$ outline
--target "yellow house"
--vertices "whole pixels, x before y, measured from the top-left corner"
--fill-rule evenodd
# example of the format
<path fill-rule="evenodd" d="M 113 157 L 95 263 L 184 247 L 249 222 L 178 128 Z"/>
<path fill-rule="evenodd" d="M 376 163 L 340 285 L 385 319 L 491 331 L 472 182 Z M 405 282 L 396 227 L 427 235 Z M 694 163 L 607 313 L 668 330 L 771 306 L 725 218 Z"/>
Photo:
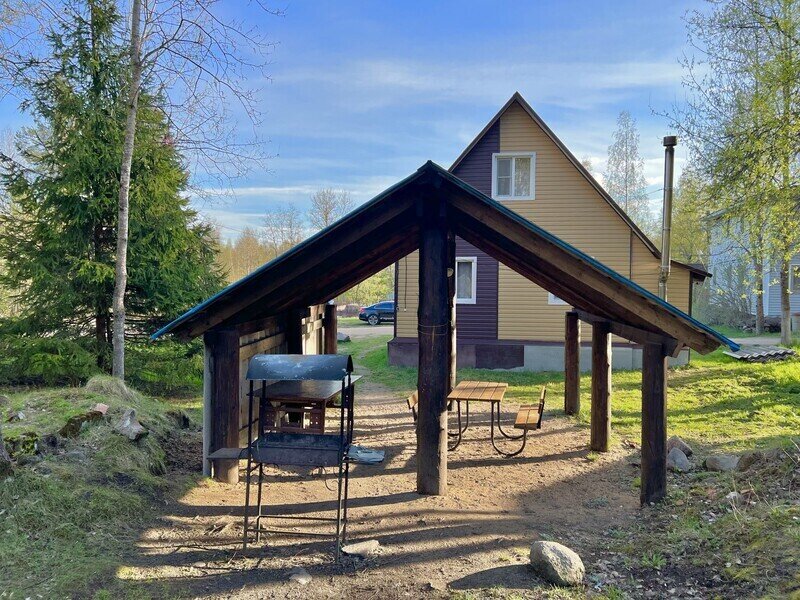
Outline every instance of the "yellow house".
<path fill-rule="evenodd" d="M 515 93 L 449 168 L 454 175 L 653 293 L 657 293 L 661 253 L 595 180 L 519 94 Z M 486 368 L 523 368 L 529 370 L 563 370 L 564 314 L 569 305 L 461 239 L 456 240 L 456 318 L 459 366 Z M 395 293 L 396 315 L 393 338 L 389 343 L 389 361 L 395 365 L 417 365 L 418 251 L 396 263 Z M 702 282 L 709 274 L 700 267 L 673 261 L 668 286 L 668 302 L 690 314 L 693 283 Z M 613 368 L 640 368 L 641 349 L 624 340 L 614 340 Z M 688 350 L 672 362 L 687 363 Z M 583 326 L 582 339 L 588 342 L 591 334 Z M 589 366 L 588 346 L 581 365 Z"/>

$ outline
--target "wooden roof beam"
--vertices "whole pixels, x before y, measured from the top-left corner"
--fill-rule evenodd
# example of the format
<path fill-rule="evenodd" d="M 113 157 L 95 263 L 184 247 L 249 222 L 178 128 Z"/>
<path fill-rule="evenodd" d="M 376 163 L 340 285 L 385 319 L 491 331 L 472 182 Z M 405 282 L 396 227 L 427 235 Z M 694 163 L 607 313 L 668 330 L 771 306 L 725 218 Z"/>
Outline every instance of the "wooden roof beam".
<path fill-rule="evenodd" d="M 581 310 L 576 310 L 579 319 L 590 324 L 607 323 L 611 333 L 639 344 L 661 344 L 664 348 L 668 355 L 675 356 L 684 348 L 684 345 L 674 338 L 667 336 L 644 330 Z"/>

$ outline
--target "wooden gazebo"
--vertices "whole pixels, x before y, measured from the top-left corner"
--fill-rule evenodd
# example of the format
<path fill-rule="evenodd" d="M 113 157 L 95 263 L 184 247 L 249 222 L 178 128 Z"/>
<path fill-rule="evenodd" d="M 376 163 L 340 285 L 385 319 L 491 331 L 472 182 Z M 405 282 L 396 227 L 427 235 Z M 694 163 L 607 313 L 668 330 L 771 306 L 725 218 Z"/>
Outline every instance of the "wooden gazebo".
<path fill-rule="evenodd" d="M 579 373 L 579 322 L 592 324 L 591 448 L 602 452 L 609 448 L 611 335 L 619 336 L 643 345 L 641 502 L 659 501 L 666 494 L 666 413 L 667 359 L 687 347 L 704 354 L 722 345 L 738 348 L 730 340 L 472 187 L 430 161 L 408 177 L 317 234 L 191 310 L 153 335 L 173 334 L 186 340 L 203 334 L 206 346 L 205 397 L 205 458 L 216 449 L 239 446 L 242 363 L 256 352 L 330 352 L 335 345 L 335 312 L 324 303 L 415 250 L 420 250 L 418 334 L 419 344 L 419 413 L 417 433 L 417 491 L 424 494 L 445 494 L 447 478 L 447 415 L 445 398 L 455 379 L 456 327 L 454 305 L 455 236 L 460 237 L 569 303 L 575 309 L 567 314 L 565 332 L 566 405 L 569 411 L 577 408 Z M 218 460 L 213 468 L 216 478 L 233 481 L 238 475 L 236 461 Z"/>

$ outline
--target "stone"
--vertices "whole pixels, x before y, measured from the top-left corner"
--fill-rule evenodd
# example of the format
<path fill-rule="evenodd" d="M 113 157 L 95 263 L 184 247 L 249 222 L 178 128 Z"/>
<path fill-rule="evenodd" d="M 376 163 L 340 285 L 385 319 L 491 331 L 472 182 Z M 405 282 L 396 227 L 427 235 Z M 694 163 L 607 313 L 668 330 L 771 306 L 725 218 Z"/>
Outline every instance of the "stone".
<path fill-rule="evenodd" d="M 342 546 L 342 552 L 347 555 L 364 557 L 376 554 L 380 549 L 379 541 L 374 539 L 361 542 L 354 543 Z"/>
<path fill-rule="evenodd" d="M 341 332 L 337 332 L 337 341 L 340 343 L 346 343 L 351 341 L 351 340 L 350 336 L 346 334 Z"/>
<path fill-rule="evenodd" d="M 709 471 L 724 472 L 734 471 L 737 467 L 740 456 L 727 454 L 719 454 L 707 458 L 704 463 L 705 468 Z"/>
<path fill-rule="evenodd" d="M 36 454 L 25 454 L 17 457 L 17 465 L 22 466 L 28 466 L 35 465 L 39 463 L 43 460 L 41 456 Z"/>
<path fill-rule="evenodd" d="M 579 555 L 569 548 L 561 544 L 550 541 L 537 541 L 531 546 L 530 555 L 530 563 L 535 572 L 550 583 L 561 586 L 576 586 L 582 583 L 585 573 L 585 568 Z"/>
<path fill-rule="evenodd" d="M 21 411 L 15 411 L 13 410 L 8 413 L 7 422 L 12 422 L 21 421 L 25 419 L 25 414 Z"/>
<path fill-rule="evenodd" d="M 744 495 L 736 491 L 732 491 L 725 496 L 725 500 L 734 505 L 740 505 L 746 503 L 746 499 Z"/>
<path fill-rule="evenodd" d="M 692 468 L 692 464 L 688 459 L 685 453 L 676 446 L 668 452 L 666 463 L 667 469 L 668 469 L 674 472 L 689 472 Z"/>
<path fill-rule="evenodd" d="M 77 438 L 83 430 L 89 423 L 98 421 L 102 419 L 105 413 L 104 411 L 93 409 L 83 414 L 73 416 L 69 418 L 64 426 L 60 429 L 58 434 L 66 438 Z M 105 404 L 104 407 L 108 408 Z"/>
<path fill-rule="evenodd" d="M 106 404 L 102 403 L 98 403 L 92 408 L 92 412 L 98 412 L 104 415 L 106 414 L 109 408 L 110 407 Z"/>
<path fill-rule="evenodd" d="M 692 456 L 694 450 L 683 440 L 678 436 L 671 436 L 667 441 L 667 449 L 668 453 L 672 448 L 677 448 L 682 451 L 685 456 L 688 457 Z"/>
<path fill-rule="evenodd" d="M 301 585 L 307 585 L 312 581 L 312 577 L 305 568 L 301 567 L 295 567 L 289 570 L 289 580 L 293 582 L 297 583 Z"/>
<path fill-rule="evenodd" d="M 136 417 L 136 413 L 135 409 L 129 408 L 124 412 L 122 417 L 114 426 L 114 431 L 126 437 L 132 441 L 137 441 L 147 435 L 148 431 L 140 424 Z"/>
<path fill-rule="evenodd" d="M 754 464 L 763 461 L 765 458 L 764 453 L 757 451 L 752 451 L 742 454 L 739 458 L 736 469 L 738 471 L 746 471 Z"/>

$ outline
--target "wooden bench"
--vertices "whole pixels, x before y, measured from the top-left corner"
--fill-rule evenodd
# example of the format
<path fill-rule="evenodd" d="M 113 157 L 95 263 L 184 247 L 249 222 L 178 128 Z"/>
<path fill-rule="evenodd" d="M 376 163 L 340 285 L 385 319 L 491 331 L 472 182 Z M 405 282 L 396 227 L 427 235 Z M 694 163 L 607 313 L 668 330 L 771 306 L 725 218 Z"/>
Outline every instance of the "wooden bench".
<path fill-rule="evenodd" d="M 546 394 L 546 386 L 543 386 L 540 395 L 540 400 L 538 406 L 530 405 L 520 406 L 515 421 L 514 428 L 526 431 L 540 429 L 541 426 Z"/>
<path fill-rule="evenodd" d="M 415 423 L 417 420 L 417 407 L 419 399 L 418 396 L 418 391 L 415 390 L 407 399 L 407 404 L 412 413 L 413 419 Z"/>

